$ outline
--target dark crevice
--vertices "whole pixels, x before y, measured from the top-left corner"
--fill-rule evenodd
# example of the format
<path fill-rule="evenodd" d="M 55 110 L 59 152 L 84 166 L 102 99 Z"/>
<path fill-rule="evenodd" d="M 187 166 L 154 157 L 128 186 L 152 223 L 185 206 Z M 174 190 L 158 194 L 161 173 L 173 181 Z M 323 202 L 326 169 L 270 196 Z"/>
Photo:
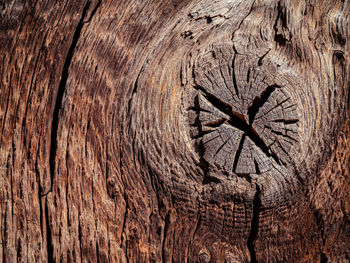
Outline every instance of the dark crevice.
<path fill-rule="evenodd" d="M 96 253 L 97 263 L 99 263 L 100 262 L 99 257 L 99 249 L 98 242 L 96 242 Z"/>
<path fill-rule="evenodd" d="M 16 251 L 17 257 L 17 262 L 22 262 L 21 258 L 22 248 L 21 242 L 19 238 L 17 241 Z"/>
<path fill-rule="evenodd" d="M 232 44 L 232 48 L 236 56 L 237 53 L 238 54 L 239 54 L 234 44 Z M 234 61 L 233 59 L 232 68 L 234 65 Z"/>
<path fill-rule="evenodd" d="M 209 169 L 210 171 L 209 164 L 204 158 L 204 154 L 205 150 L 204 149 L 204 145 L 202 141 L 200 145 L 199 144 L 199 149 L 202 154 L 200 155 L 202 156 L 200 160 L 200 167 L 202 168 L 203 172 L 203 179 L 202 183 L 205 184 L 209 184 L 213 182 L 216 183 L 221 183 L 219 182 L 221 181 L 216 178 L 209 175 Z"/>
<path fill-rule="evenodd" d="M 231 112 L 230 118 L 231 119 L 227 122 L 234 127 L 239 129 L 247 133 L 249 133 L 249 131 L 251 128 L 251 126 L 247 124 L 247 123 L 243 115 L 239 113 L 235 112 Z"/>
<path fill-rule="evenodd" d="M 270 51 L 272 49 L 269 49 L 266 53 L 261 56 L 258 61 L 258 66 L 262 66 L 262 61 L 265 57 Z"/>
<path fill-rule="evenodd" d="M 260 108 L 265 104 L 272 93 L 276 88 L 280 88 L 276 84 L 268 87 L 260 96 L 255 98 L 251 106 L 248 109 L 249 125 L 242 114 L 233 111 L 231 106 L 213 95 L 209 93 L 203 88 L 199 86 L 196 88 L 203 92 L 206 99 L 210 103 L 216 108 L 226 115 L 227 115 L 231 118 L 229 120 L 225 121 L 232 126 L 244 132 L 244 135 L 248 136 L 264 153 L 267 157 L 271 157 L 275 160 L 277 164 L 281 165 L 279 159 L 276 154 L 271 152 L 269 148 L 264 141 L 258 134 L 252 126 L 255 117 Z M 237 166 L 238 159 L 241 151 L 237 150 L 233 167 L 233 172 L 235 172 Z"/>
<path fill-rule="evenodd" d="M 230 141 L 231 137 L 229 137 L 217 150 L 215 154 L 215 155 L 218 154 L 219 151 Z"/>
<path fill-rule="evenodd" d="M 220 137 L 220 135 L 216 135 L 218 136 L 214 137 L 207 141 L 205 141 L 205 143 L 202 144 L 204 145 L 212 141 L 212 140 L 216 140 L 215 139 Z"/>
<path fill-rule="evenodd" d="M 341 46 L 344 47 L 346 43 L 346 38 L 345 36 L 347 35 L 342 35 L 342 34 L 339 30 L 337 26 L 335 30 L 333 28 L 332 32 L 332 36 L 335 42 L 336 43 Z"/>
<path fill-rule="evenodd" d="M 278 157 L 274 153 L 270 152 L 269 148 L 258 134 L 253 127 L 244 122 L 239 118 L 232 118 L 229 123 L 234 127 L 235 127 L 245 132 L 245 136 L 246 134 L 262 151 L 267 157 L 272 157 L 279 165 L 281 164 Z"/>
<path fill-rule="evenodd" d="M 78 235 L 80 250 L 80 260 L 82 263 L 83 259 L 82 244 L 82 230 L 80 222 L 80 215 L 79 213 L 78 222 Z M 51 262 L 50 260 L 49 262 Z"/>
<path fill-rule="evenodd" d="M 251 263 L 256 263 L 257 261 L 255 247 L 255 241 L 257 240 L 259 229 L 259 219 L 261 208 L 261 199 L 260 195 L 261 193 L 260 188 L 257 184 L 256 187 L 256 192 L 254 197 L 253 206 L 253 213 L 250 232 L 247 242 L 247 246 L 251 257 Z"/>
<path fill-rule="evenodd" d="M 237 79 L 236 81 L 235 66 L 235 60 L 237 53 L 238 52 L 234 49 L 236 54 L 235 54 L 233 59 L 232 62 L 232 79 L 234 88 L 237 96 L 239 96 L 238 88 Z"/>
<path fill-rule="evenodd" d="M 57 148 L 57 134 L 59 122 L 59 114 L 62 104 L 64 94 L 69 74 L 69 68 L 72 61 L 73 56 L 75 48 L 79 39 L 82 29 L 84 25 L 84 19 L 91 3 L 88 1 L 85 5 L 80 19 L 75 30 L 72 41 L 67 54 L 64 64 L 58 89 L 56 99 L 52 120 L 51 129 L 51 140 L 49 161 L 51 182 L 50 189 L 44 194 L 41 195 L 44 196 L 51 192 L 53 187 L 55 168 L 55 160 Z M 94 9 L 92 16 L 96 11 Z"/>
<path fill-rule="evenodd" d="M 320 263 L 328 263 L 329 262 L 328 259 L 327 255 L 322 252 L 321 255 L 320 259 Z"/>
<path fill-rule="evenodd" d="M 128 114 L 130 114 L 131 110 L 131 105 L 133 98 L 136 93 L 138 88 L 138 84 L 139 80 L 142 70 L 139 71 L 134 84 L 133 87 L 132 93 L 128 103 Z"/>
<path fill-rule="evenodd" d="M 89 23 L 90 22 L 97 11 L 97 10 L 100 6 L 102 2 L 102 0 L 99 0 L 94 8 L 91 13 L 87 21 L 83 22 L 85 23 Z"/>
<path fill-rule="evenodd" d="M 257 174 L 261 174 L 259 167 L 259 166 L 256 160 L 254 158 L 254 162 L 256 173 Z"/>
<path fill-rule="evenodd" d="M 283 122 L 283 123 L 288 125 L 290 124 L 294 124 L 298 122 L 300 120 L 296 119 L 291 119 L 287 120 L 283 119 L 275 119 L 277 120 L 272 120 L 272 122 Z"/>
<path fill-rule="evenodd" d="M 275 90 L 277 88 L 279 88 L 279 86 L 275 85 L 271 85 L 273 86 L 268 86 L 262 93 L 260 96 L 255 97 L 251 106 L 249 106 L 248 111 L 249 118 L 249 122 L 250 126 L 252 124 L 254 120 L 256 115 L 261 107 L 265 104 L 271 95 Z"/>
<path fill-rule="evenodd" d="M 345 61 L 345 59 L 342 51 L 336 50 L 333 55 L 333 64 L 338 63 L 343 64 Z"/>
<path fill-rule="evenodd" d="M 209 93 L 203 88 L 199 86 L 198 85 L 197 89 L 201 90 L 204 94 L 204 96 L 207 100 L 209 102 L 216 108 L 218 109 L 226 115 L 230 116 L 232 113 L 232 107 L 227 103 L 221 100 L 213 95 Z"/>
<path fill-rule="evenodd" d="M 281 46 L 285 46 L 287 41 L 287 39 L 281 34 L 275 34 L 275 39 L 274 37 L 275 42 L 276 42 Z"/>
<path fill-rule="evenodd" d="M 201 112 L 199 111 L 204 112 L 212 113 L 210 111 L 203 109 L 202 109 L 198 107 L 190 107 L 186 109 L 187 111 L 191 110 L 197 112 Z"/>
<path fill-rule="evenodd" d="M 38 200 L 39 204 L 40 222 L 41 235 L 43 239 L 44 235 L 43 222 L 43 214 L 42 201 L 41 196 L 40 194 L 42 189 L 41 188 L 40 182 L 38 185 Z"/>
<path fill-rule="evenodd" d="M 244 143 L 246 135 L 244 133 L 242 137 L 243 138 L 241 138 L 239 146 L 236 152 L 233 166 L 232 170 L 235 174 L 237 166 L 239 158 L 240 155 L 243 148 Z"/>
<path fill-rule="evenodd" d="M 207 24 L 213 23 L 211 22 L 213 21 L 212 17 L 208 16 L 204 17 L 206 18 Z"/>
<path fill-rule="evenodd" d="M 281 3 L 280 1 L 278 2 L 277 13 L 278 11 L 277 16 L 273 27 L 275 32 L 274 40 L 281 46 L 285 46 L 287 41 L 283 34 L 280 34 L 278 28 L 278 22 L 281 21 L 281 24 L 282 28 L 287 28 L 287 21 L 286 17 L 285 10 L 282 9 Z"/>
<path fill-rule="evenodd" d="M 46 228 L 47 246 L 47 258 L 48 262 L 54 262 L 54 252 L 52 238 L 52 234 L 49 217 L 48 210 L 47 199 L 46 201 L 45 206 L 45 210 Z"/>

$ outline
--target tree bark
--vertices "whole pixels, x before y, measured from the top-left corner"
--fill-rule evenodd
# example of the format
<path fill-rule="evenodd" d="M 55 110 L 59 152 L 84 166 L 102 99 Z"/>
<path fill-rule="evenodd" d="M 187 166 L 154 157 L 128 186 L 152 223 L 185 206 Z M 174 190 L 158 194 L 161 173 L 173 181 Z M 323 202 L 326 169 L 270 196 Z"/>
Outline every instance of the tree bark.
<path fill-rule="evenodd" d="M 350 1 L 244 0 L 182 0 L 112 1 L 90 0 L 64 1 L 5 1 L 0 4 L 1 87 L 0 92 L 0 261 L 9 262 L 279 262 L 348 262 L 350 258 L 350 59 Z"/>

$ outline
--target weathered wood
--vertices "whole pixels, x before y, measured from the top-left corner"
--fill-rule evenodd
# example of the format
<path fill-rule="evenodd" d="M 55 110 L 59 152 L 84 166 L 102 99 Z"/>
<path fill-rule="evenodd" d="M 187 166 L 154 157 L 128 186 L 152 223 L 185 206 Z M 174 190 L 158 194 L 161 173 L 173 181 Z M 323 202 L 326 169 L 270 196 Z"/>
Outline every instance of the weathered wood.
<path fill-rule="evenodd" d="M 283 0 L 233 0 L 95 1 L 6 1 L 0 4 L 0 101 L 0 262 L 79 261 L 94 262 L 348 262 L 350 257 L 350 121 L 349 117 L 350 95 L 350 0 L 309 1 Z"/>
<path fill-rule="evenodd" d="M 261 59 L 254 63 L 250 57 L 234 54 L 234 48 L 225 47 L 221 48 L 215 47 L 213 51 L 206 55 L 204 60 L 199 60 L 194 70 L 194 81 L 199 93 L 191 110 L 198 112 L 198 116 L 193 120 L 194 113 L 190 115 L 192 126 L 198 126 L 198 133 L 195 138 L 202 137 L 200 148 L 204 148 L 203 157 L 208 163 L 212 163 L 224 168 L 229 173 L 248 176 L 262 173 L 279 174 L 291 161 L 290 152 L 294 144 L 299 141 L 299 129 L 298 124 L 299 120 L 296 103 L 293 103 L 285 88 L 278 85 L 270 76 L 273 71 L 266 69 L 254 69 L 261 66 Z M 252 64 L 244 67 L 248 62 Z"/>

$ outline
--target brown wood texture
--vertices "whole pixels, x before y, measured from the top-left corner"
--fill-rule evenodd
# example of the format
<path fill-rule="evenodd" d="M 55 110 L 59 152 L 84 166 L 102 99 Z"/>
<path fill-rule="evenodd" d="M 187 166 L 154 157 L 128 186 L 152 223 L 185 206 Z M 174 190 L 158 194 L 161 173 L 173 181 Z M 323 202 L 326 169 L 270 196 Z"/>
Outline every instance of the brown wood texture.
<path fill-rule="evenodd" d="M 344 0 L 129 0 L 25 1 L 6 0 L 0 2 L 0 250 L 0 261 L 5 262 L 336 262 L 350 262 L 350 0 Z"/>

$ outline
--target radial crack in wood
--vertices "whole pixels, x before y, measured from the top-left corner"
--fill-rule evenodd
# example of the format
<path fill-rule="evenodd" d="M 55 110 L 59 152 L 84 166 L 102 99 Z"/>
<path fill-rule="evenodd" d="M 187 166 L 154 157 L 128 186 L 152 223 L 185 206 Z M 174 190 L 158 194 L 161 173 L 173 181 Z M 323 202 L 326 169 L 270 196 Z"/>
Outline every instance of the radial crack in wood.
<path fill-rule="evenodd" d="M 199 109 L 196 113 L 200 122 L 197 139 L 202 137 L 201 142 L 204 146 L 204 158 L 206 162 L 226 171 L 239 175 L 259 174 L 270 169 L 272 161 L 279 166 L 286 166 L 294 160 L 286 152 L 298 142 L 298 124 L 299 120 L 298 113 L 295 108 L 287 114 L 285 109 L 289 109 L 291 100 L 282 86 L 276 84 L 266 85 L 264 73 L 253 64 L 250 57 L 235 54 L 234 49 L 222 45 L 218 47 L 214 46 L 212 51 L 199 58 L 194 68 L 194 88 L 199 92 L 194 106 Z M 224 60 L 231 57 L 232 61 Z M 293 131 L 292 137 L 288 131 Z M 202 134 L 203 130 L 209 133 Z M 265 157 L 252 157 L 261 155 Z M 226 74 L 222 74 L 225 70 Z"/>
<path fill-rule="evenodd" d="M 106 1 L 96 0 L 60 1 L 3 1 L 0 5 L 0 209 L 0 262 L 148 262 L 348 262 L 350 257 L 349 219 L 350 215 L 350 149 L 349 100 L 350 0 L 315 1 L 311 0 L 149 0 L 145 1 L 133 0 Z"/>

